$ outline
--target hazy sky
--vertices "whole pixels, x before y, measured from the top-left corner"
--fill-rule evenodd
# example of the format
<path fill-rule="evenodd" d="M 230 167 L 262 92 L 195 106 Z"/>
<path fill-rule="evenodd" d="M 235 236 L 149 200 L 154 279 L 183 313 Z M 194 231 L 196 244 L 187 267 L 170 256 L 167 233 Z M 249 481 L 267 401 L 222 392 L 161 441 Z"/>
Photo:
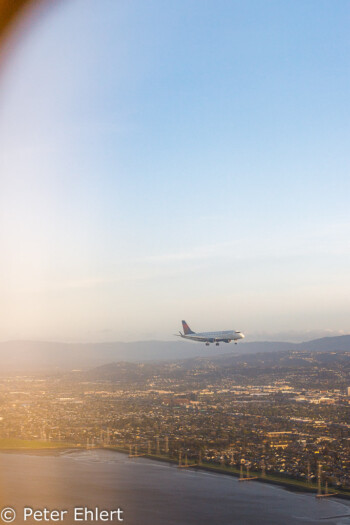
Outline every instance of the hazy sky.
<path fill-rule="evenodd" d="M 79 341 L 171 339 L 184 317 L 194 330 L 235 329 L 244 331 L 248 340 L 263 338 L 306 339 L 321 334 L 350 333 L 350 172 L 349 167 L 350 81 L 350 3 L 346 0 L 279 1 L 189 0 L 69 0 L 55 3 L 16 44 L 2 74 L 0 89 L 0 340 L 28 338 Z"/>

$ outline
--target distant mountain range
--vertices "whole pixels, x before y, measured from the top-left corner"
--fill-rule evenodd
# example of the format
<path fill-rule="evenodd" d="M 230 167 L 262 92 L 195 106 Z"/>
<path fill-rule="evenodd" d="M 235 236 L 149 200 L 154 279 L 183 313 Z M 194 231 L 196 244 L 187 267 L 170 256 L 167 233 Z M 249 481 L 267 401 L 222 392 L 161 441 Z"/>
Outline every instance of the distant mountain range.
<path fill-rule="evenodd" d="M 350 351 L 350 335 L 328 337 L 301 343 L 271 342 L 241 342 L 237 345 L 229 344 L 222 344 L 218 347 L 212 344 L 208 347 L 203 344 L 183 341 L 156 341 L 96 343 L 67 343 L 24 341 L 13 341 L 0 343 L 0 375 L 44 372 L 61 372 L 76 369 L 86 370 L 98 366 L 114 362 L 124 361 L 132 362 L 169 361 L 199 357 L 208 357 L 223 359 L 229 355 L 240 355 L 297 350 L 328 352 Z"/>
<path fill-rule="evenodd" d="M 197 357 L 174 361 L 163 361 L 143 363 L 119 362 L 114 362 L 93 368 L 87 371 L 67 374 L 69 378 L 78 381 L 111 381 L 121 385 L 129 383 L 141 385 L 148 381 L 154 382 L 155 378 L 159 378 L 167 384 L 174 379 L 176 384 L 183 381 L 191 388 L 197 388 L 201 385 L 216 383 L 218 380 L 233 379 L 241 385 L 258 381 L 266 384 L 277 379 L 287 379 L 304 386 L 311 384 L 326 388 L 331 384 L 333 388 L 344 388 L 349 384 L 350 372 L 350 351 L 327 351 L 319 352 L 303 350 L 299 351 L 291 350 L 278 352 L 264 352 L 243 355 L 231 354 L 214 355 L 210 357 Z"/>

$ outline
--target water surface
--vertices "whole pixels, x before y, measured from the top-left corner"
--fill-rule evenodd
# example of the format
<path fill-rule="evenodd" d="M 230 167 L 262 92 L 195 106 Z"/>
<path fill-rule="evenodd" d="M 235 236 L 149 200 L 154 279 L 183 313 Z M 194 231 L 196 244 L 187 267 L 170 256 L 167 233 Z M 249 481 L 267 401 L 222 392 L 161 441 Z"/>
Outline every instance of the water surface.
<path fill-rule="evenodd" d="M 61 452 L 56 455 L 24 454 L 20 453 L 0 454 L 0 507 L 11 506 L 17 511 L 17 517 L 13 525 L 25 523 L 34 524 L 34 520 L 23 522 L 23 506 L 39 509 L 67 509 L 68 513 L 63 525 L 74 525 L 73 508 L 78 506 L 91 508 L 110 509 L 123 508 L 124 525 L 251 525 L 303 525 L 311 524 L 350 525 L 350 517 L 333 517 L 350 514 L 349 502 L 334 499 L 318 500 L 311 494 L 293 493 L 275 486 L 255 482 L 239 483 L 237 478 L 189 469 L 179 469 L 175 466 L 142 458 L 129 459 L 126 455 L 106 450 L 81 451 Z M 115 520 L 106 523 L 119 523 Z M 52 525 L 53 521 L 43 522 Z M 105 523 L 101 520 L 93 523 Z"/>

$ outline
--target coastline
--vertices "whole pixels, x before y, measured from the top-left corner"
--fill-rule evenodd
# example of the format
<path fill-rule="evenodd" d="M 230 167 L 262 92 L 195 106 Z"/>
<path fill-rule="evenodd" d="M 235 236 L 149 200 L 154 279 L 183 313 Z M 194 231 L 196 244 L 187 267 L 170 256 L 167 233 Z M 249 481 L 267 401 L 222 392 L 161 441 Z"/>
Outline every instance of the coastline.
<path fill-rule="evenodd" d="M 0 439 L 0 453 L 11 454 L 19 453 L 28 455 L 53 456 L 57 456 L 63 453 L 69 453 L 78 451 L 95 450 L 105 450 L 122 453 L 129 456 L 129 452 L 126 448 L 109 446 L 87 448 L 80 445 L 59 443 L 52 443 L 32 441 L 21 442 L 21 440 L 12 440 L 12 446 L 3 447 Z M 256 472 L 252 471 L 251 474 L 256 482 L 269 484 L 281 487 L 291 492 L 299 492 L 313 494 L 317 494 L 317 485 L 309 485 L 304 481 L 280 477 L 276 474 L 267 474 L 263 477 L 260 472 Z M 193 462 L 189 462 L 187 467 L 181 467 L 194 469 L 198 471 L 204 471 L 239 478 L 240 474 L 239 470 L 233 467 L 214 465 L 206 463 L 197 464 Z M 164 455 L 160 455 L 143 453 L 139 457 L 160 462 L 167 463 L 173 466 L 178 464 L 177 460 Z M 331 489 L 329 497 L 334 498 L 350 500 L 350 492 L 342 490 L 338 491 Z"/>
<path fill-rule="evenodd" d="M 58 456 L 64 453 L 76 452 L 78 450 L 85 450 L 78 447 L 74 447 L 68 446 L 70 447 L 61 447 L 35 448 L 37 449 L 31 448 L 18 448 L 0 449 L 0 454 L 18 454 L 18 453 L 27 455 L 52 456 Z"/>
<path fill-rule="evenodd" d="M 15 438 L 2 438 L 0 441 L 0 452 L 5 453 L 14 453 L 18 452 L 30 454 L 34 454 L 49 455 L 51 454 L 56 455 L 63 451 L 74 450 L 79 450 L 81 447 L 73 443 L 39 441 L 31 440 L 23 440 Z"/>
<path fill-rule="evenodd" d="M 81 448 L 68 454 L 64 452 L 57 456 L 17 454 L 0 454 L 2 499 L 3 505 L 12 503 L 18 510 L 29 505 L 33 508 L 68 509 L 70 514 L 76 505 L 104 509 L 122 508 L 128 523 L 148 525 L 211 525 L 216 522 L 225 525 L 239 525 L 246 523 L 264 525 L 304 525 L 308 523 L 322 523 L 323 518 L 331 518 L 330 523 L 337 525 L 340 515 L 349 516 L 350 502 L 333 498 L 320 501 L 310 494 L 294 493 L 277 486 L 240 483 L 235 477 L 220 476 L 213 472 L 182 471 L 174 464 L 149 460 L 129 460 L 127 455 L 110 450 Z"/>
<path fill-rule="evenodd" d="M 289 478 L 279 478 L 277 474 L 267 474 L 263 478 L 260 472 L 251 471 L 251 475 L 255 477 L 254 481 L 282 487 L 291 492 L 300 492 L 313 494 L 317 495 L 317 485 L 310 486 L 305 482 Z M 202 464 L 189 463 L 187 468 L 225 475 L 228 476 L 239 478 L 240 474 L 239 470 L 231 467 L 222 467 L 218 465 L 204 464 L 202 461 Z M 178 460 L 165 456 L 145 453 L 139 456 L 148 459 L 168 463 L 172 465 L 178 465 Z M 350 500 L 350 490 L 348 493 L 343 490 L 339 492 L 331 488 L 329 497 Z M 107 446 L 105 447 L 94 447 L 103 450 L 108 450 L 118 452 L 129 455 L 129 451 L 124 448 Z"/>

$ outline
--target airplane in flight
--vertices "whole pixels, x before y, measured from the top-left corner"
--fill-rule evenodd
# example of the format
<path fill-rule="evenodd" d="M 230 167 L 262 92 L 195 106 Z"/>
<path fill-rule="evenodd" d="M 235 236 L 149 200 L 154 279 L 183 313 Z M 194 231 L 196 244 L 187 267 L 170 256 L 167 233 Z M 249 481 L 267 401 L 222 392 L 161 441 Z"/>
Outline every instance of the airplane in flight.
<path fill-rule="evenodd" d="M 182 324 L 184 333 L 179 332 L 181 337 L 187 339 L 200 342 L 204 342 L 208 347 L 210 343 L 214 343 L 219 347 L 219 342 L 223 342 L 228 343 L 232 341 L 237 345 L 237 341 L 244 338 L 244 334 L 238 331 L 228 330 L 230 331 L 204 332 L 196 333 L 191 330 L 186 321 L 182 320 Z"/>

